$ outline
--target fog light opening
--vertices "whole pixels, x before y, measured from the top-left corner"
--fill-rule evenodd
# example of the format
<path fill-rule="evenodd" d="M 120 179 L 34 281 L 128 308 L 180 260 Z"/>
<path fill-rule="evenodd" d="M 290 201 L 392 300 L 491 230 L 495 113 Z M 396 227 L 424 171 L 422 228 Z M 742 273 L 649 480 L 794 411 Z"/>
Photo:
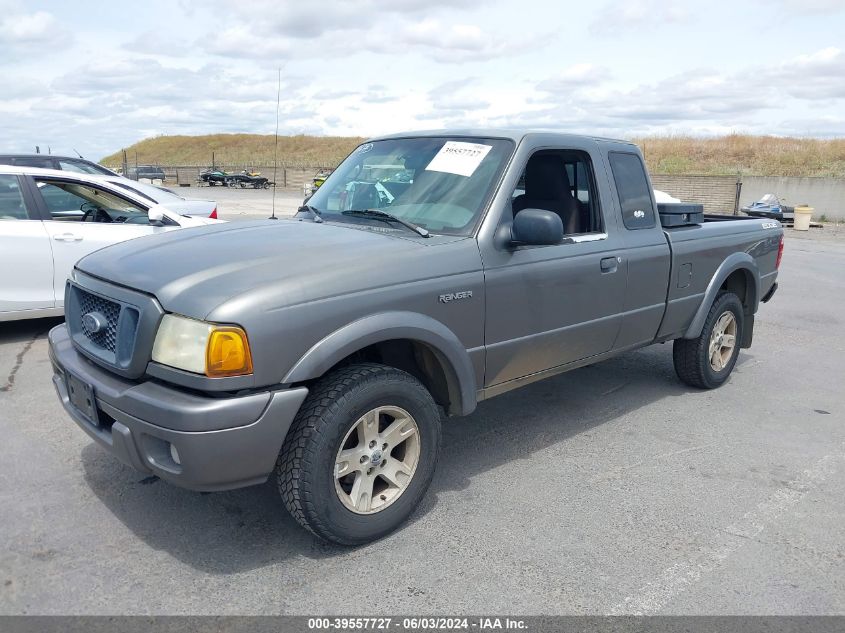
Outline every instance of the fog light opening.
<path fill-rule="evenodd" d="M 177 465 L 181 465 L 180 457 L 178 452 L 174 444 L 170 443 L 170 455 L 172 459 Z"/>

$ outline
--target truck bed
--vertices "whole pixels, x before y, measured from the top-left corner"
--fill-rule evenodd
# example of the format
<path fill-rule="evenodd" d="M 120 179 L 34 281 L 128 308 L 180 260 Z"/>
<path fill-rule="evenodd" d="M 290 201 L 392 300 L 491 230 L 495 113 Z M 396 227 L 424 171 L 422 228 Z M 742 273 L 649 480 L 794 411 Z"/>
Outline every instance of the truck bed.
<path fill-rule="evenodd" d="M 749 260 L 758 277 L 758 289 L 752 302 L 758 301 L 771 289 L 777 274 L 776 263 L 782 230 L 780 223 L 768 219 L 740 216 L 707 214 L 703 224 L 668 228 L 662 229 L 671 250 L 671 265 L 667 296 L 666 312 L 658 334 L 658 340 L 666 340 L 682 335 L 688 327 L 706 294 L 711 283 L 722 283 L 718 274 L 720 268 L 739 259 Z M 748 280 L 743 280 L 746 286 L 751 285 Z"/>

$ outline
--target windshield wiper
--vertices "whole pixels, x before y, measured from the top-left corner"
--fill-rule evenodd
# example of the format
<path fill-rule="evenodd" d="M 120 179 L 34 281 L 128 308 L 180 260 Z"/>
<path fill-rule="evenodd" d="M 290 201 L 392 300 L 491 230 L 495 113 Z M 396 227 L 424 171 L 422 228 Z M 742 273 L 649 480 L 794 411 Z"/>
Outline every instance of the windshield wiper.
<path fill-rule="evenodd" d="M 394 222 L 398 223 L 423 237 L 427 238 L 431 237 L 430 232 L 422 227 L 379 209 L 364 209 L 360 210 L 347 210 L 342 212 L 342 215 L 377 219 L 389 222 Z"/>
<path fill-rule="evenodd" d="M 317 208 L 311 205 L 305 204 L 296 209 L 298 213 L 301 212 L 306 211 L 310 212 L 312 216 L 312 220 L 316 223 L 321 223 L 324 221 L 321 213 Z"/>

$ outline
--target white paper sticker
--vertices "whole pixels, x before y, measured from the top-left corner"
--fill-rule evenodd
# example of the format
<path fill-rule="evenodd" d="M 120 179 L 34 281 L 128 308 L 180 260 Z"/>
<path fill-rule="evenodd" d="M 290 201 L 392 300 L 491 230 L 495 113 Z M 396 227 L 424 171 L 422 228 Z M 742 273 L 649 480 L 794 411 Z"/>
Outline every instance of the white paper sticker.
<path fill-rule="evenodd" d="M 447 141 L 425 169 L 429 171 L 435 171 L 455 174 L 470 177 L 492 148 L 492 146 L 474 143 Z"/>

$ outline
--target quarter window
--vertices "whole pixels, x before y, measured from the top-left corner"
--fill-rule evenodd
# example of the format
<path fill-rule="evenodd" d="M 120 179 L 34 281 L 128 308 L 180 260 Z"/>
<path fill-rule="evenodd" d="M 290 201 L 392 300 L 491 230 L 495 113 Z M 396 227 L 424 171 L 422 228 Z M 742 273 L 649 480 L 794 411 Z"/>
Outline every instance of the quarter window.
<path fill-rule="evenodd" d="M 645 170 L 641 160 L 637 154 L 618 152 L 610 152 L 609 159 L 621 207 L 624 226 L 628 229 L 636 229 L 651 228 L 655 226 L 655 220 L 652 199 Z"/>
<path fill-rule="evenodd" d="M 17 177 L 12 175 L 0 175 L 0 221 L 5 220 L 29 220 L 19 182 Z"/>

